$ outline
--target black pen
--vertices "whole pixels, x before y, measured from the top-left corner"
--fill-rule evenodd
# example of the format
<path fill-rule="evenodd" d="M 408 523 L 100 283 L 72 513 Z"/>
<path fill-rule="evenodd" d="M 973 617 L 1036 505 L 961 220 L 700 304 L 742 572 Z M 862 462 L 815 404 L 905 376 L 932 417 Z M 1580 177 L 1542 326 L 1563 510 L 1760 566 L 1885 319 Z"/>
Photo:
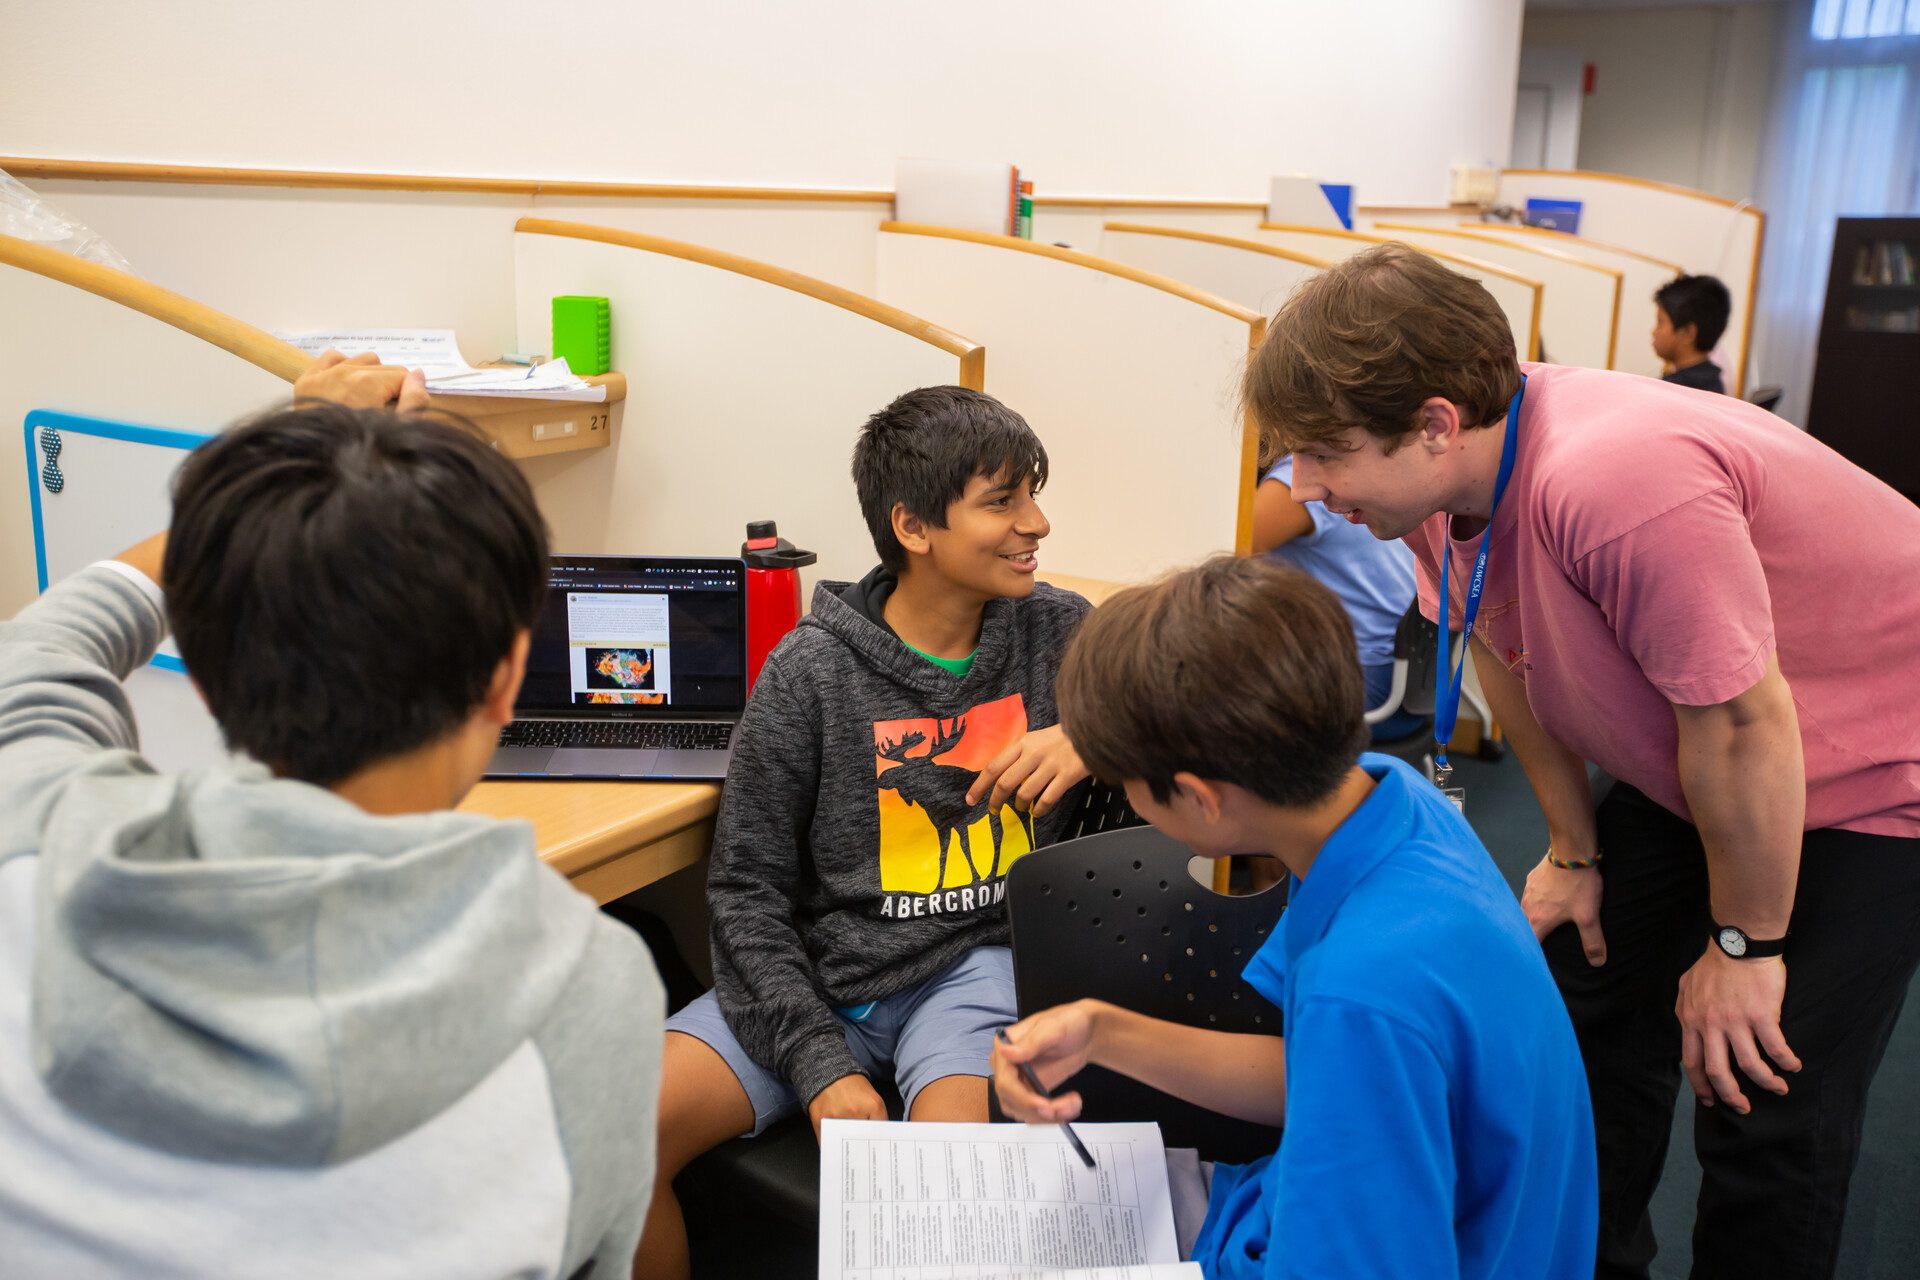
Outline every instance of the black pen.
<path fill-rule="evenodd" d="M 1096 1167 L 1095 1160 L 1067 1122 L 1061 1121 L 1059 1126 L 1085 1165 L 1090 1169 Z M 1015 1067 L 1028 1087 L 1043 1098 L 1051 1098 L 1051 1092 L 1043 1086 L 1028 1064 L 1015 1062 Z M 996 1030 L 997 1039 L 1004 1045 L 1012 1045 L 1004 1027 Z"/>

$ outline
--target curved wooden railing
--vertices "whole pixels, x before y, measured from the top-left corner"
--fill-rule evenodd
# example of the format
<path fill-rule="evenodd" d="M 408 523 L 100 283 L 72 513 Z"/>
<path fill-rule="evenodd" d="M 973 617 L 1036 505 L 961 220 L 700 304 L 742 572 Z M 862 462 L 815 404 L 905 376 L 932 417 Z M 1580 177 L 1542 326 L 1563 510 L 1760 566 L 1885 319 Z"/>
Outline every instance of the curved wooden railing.
<path fill-rule="evenodd" d="M 1026 239 L 950 227 L 889 221 L 880 224 L 880 231 L 965 241 L 1046 257 L 1133 281 L 1182 298 L 1243 321 L 1254 327 L 1256 344 L 1264 326 L 1264 318 L 1258 312 L 1171 278 L 1076 250 Z"/>
<path fill-rule="evenodd" d="M 313 361 L 311 357 L 268 333 L 193 300 L 116 269 L 87 261 L 44 245 L 0 235 L 0 262 L 71 286 L 149 316 L 199 338 L 291 383 Z"/>
<path fill-rule="evenodd" d="M 514 228 L 519 232 L 591 241 L 665 255 L 754 278 L 822 301 L 894 329 L 956 356 L 960 362 L 960 385 L 975 390 L 984 390 L 985 350 L 981 344 L 893 306 L 833 284 L 794 271 L 729 252 L 640 232 L 589 224 L 529 217 L 520 219 Z"/>
<path fill-rule="evenodd" d="M 1523 245 L 1467 230 L 1409 224 L 1375 223 L 1375 229 L 1381 231 L 1399 231 L 1453 237 L 1527 252 L 1610 277 L 1613 285 L 1613 306 L 1609 324 L 1608 344 L 1605 368 L 1613 369 L 1617 351 L 1621 299 L 1624 283 L 1624 273 L 1548 245 Z"/>
<path fill-rule="evenodd" d="M 1458 229 L 1465 231 L 1488 230 L 1506 233 L 1521 233 L 1550 242 L 1556 240 L 1587 246 L 1607 252 L 1637 259 L 1670 271 L 1676 275 L 1684 274 L 1685 270 L 1681 265 L 1629 247 L 1549 228 L 1507 223 L 1461 222 Z"/>
<path fill-rule="evenodd" d="M 1322 269 L 1332 267 L 1332 261 L 1286 247 L 1213 233 L 1152 225 L 1117 222 L 1109 222 L 1104 225 L 1103 230 L 1125 233 L 1153 235 L 1201 242 L 1264 254 Z"/>
<path fill-rule="evenodd" d="M 861 189 L 791 188 L 701 184 L 634 183 L 532 178 L 473 177 L 154 164 L 0 156 L 0 169 L 20 178 L 302 188 L 316 188 L 566 197 L 592 196 L 637 198 L 779 200 L 822 202 L 886 203 L 893 199 L 892 191 Z"/>
<path fill-rule="evenodd" d="M 1469 267 L 1528 287 L 1532 294 L 1528 359 L 1538 359 L 1539 335 L 1543 290 L 1541 282 L 1493 263 L 1425 245 L 1408 245 L 1413 249 L 1441 260 Z M 1379 244 L 1390 243 L 1406 244 L 1391 237 L 1350 231 L 1339 228 L 1263 222 L 1260 229 L 1284 232 L 1325 235 Z"/>
<path fill-rule="evenodd" d="M 1746 201 L 1737 201 L 1674 183 L 1600 171 L 1568 169 L 1522 168 L 1510 168 L 1502 170 L 1503 175 L 1567 177 L 1608 181 L 1647 188 L 1703 201 L 1764 218 L 1764 213 Z"/>

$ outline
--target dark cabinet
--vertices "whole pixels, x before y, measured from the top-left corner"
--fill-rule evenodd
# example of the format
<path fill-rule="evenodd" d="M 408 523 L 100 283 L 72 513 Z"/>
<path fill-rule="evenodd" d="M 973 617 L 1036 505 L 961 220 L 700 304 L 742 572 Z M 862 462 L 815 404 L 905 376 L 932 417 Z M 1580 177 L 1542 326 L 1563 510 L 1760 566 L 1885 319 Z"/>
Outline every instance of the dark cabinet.
<path fill-rule="evenodd" d="M 1838 218 L 1808 416 L 1809 432 L 1907 496 L 1920 502 L 1920 218 Z"/>

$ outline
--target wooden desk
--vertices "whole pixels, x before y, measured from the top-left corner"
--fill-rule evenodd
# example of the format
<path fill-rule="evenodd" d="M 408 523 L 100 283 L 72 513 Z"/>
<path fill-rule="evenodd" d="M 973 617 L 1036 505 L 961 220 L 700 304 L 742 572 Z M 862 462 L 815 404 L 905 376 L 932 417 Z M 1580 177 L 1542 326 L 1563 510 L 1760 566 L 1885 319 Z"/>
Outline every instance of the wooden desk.
<path fill-rule="evenodd" d="M 488 781 L 477 785 L 458 808 L 500 819 L 524 819 L 533 823 L 538 854 L 582 891 L 603 904 L 697 862 L 710 847 L 720 790 L 719 785 L 662 782 L 566 781 Z"/>

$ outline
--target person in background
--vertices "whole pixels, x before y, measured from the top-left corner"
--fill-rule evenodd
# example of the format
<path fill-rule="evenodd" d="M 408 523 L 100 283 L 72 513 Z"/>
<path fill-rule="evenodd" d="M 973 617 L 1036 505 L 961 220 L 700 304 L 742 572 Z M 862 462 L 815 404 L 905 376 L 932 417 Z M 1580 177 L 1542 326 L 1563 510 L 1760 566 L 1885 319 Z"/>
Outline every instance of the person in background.
<path fill-rule="evenodd" d="M 1351 623 L 1365 683 L 1366 705 L 1370 710 L 1386 702 L 1392 683 L 1395 635 L 1403 617 L 1416 598 L 1414 555 L 1404 543 L 1377 540 L 1363 527 L 1329 511 L 1321 501 L 1296 502 L 1291 493 L 1293 458 L 1283 454 L 1267 472 L 1254 497 L 1252 551 L 1302 570 L 1329 588 L 1342 603 Z M 1425 724 L 1425 716 L 1399 711 L 1370 727 L 1375 743 L 1411 735 Z"/>
<path fill-rule="evenodd" d="M 1723 283 L 1711 275 L 1680 275 L 1656 292 L 1657 317 L 1651 340 L 1655 354 L 1669 366 L 1664 381 L 1716 393 L 1725 393 L 1722 370 L 1709 357 L 1725 331 L 1730 313 L 1730 295 Z"/>

